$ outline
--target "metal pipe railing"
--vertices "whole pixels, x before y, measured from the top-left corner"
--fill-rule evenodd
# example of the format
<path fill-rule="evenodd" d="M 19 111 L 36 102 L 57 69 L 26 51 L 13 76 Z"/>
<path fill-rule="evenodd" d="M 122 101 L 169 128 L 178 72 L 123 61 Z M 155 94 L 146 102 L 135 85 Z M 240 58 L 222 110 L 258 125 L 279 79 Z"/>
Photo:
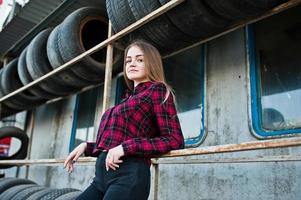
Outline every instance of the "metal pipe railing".
<path fill-rule="evenodd" d="M 188 156 L 204 155 L 213 154 L 225 153 L 264 149 L 279 148 L 298 146 L 301 145 L 301 136 L 296 137 L 266 140 L 262 141 L 255 141 L 236 144 L 231 144 L 211 146 L 197 148 L 193 148 L 178 150 L 174 150 L 160 156 L 159 158 L 181 157 Z M 40 164 L 44 165 L 51 164 L 51 165 L 56 164 L 62 164 L 65 159 L 32 159 L 30 160 L 0 160 L 0 165 L 10 164 L 17 165 L 25 165 Z M 289 162 L 290 161 L 296 161 L 300 160 L 300 156 L 295 156 L 287 157 L 289 156 L 280 157 L 276 157 L 268 159 L 266 159 L 271 161 L 269 162 L 280 161 L 286 161 L 283 159 L 287 158 Z M 156 159 L 152 159 L 152 164 L 158 164 L 166 162 L 166 163 L 170 164 L 173 162 L 181 164 L 188 162 L 187 160 L 183 161 L 176 160 L 172 161 L 173 160 L 165 161 L 159 161 Z M 76 162 L 81 164 L 86 162 L 88 163 L 95 162 L 96 158 L 88 157 L 82 157 Z M 264 160 L 262 157 L 255 159 L 261 162 Z M 245 159 L 250 161 L 255 160 L 252 158 Z M 210 162 L 207 160 L 202 160 L 205 162 Z M 226 163 L 226 160 L 222 161 Z M 234 157 L 230 159 L 235 159 Z"/>

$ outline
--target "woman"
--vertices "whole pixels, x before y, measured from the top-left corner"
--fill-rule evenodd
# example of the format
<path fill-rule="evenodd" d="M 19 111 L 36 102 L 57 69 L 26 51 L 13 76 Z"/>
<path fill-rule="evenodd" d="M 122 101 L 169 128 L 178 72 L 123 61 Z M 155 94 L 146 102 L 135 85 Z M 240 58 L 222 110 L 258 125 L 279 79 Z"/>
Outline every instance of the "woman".
<path fill-rule="evenodd" d="M 142 41 L 137 41 L 128 46 L 125 52 L 124 70 L 125 80 L 129 89 L 121 103 L 112 108 L 108 109 L 103 115 L 99 127 L 97 139 L 95 143 L 82 143 L 70 153 L 65 162 L 64 166 L 68 172 L 72 172 L 74 163 L 80 155 L 93 156 L 98 157 L 96 163 L 96 172 L 92 184 L 76 199 L 133 200 L 143 200 L 148 198 L 150 187 L 150 158 L 167 152 L 174 149 L 184 148 L 184 143 L 183 136 L 177 115 L 173 95 L 170 88 L 165 81 L 161 57 L 157 49 L 150 44 Z"/>

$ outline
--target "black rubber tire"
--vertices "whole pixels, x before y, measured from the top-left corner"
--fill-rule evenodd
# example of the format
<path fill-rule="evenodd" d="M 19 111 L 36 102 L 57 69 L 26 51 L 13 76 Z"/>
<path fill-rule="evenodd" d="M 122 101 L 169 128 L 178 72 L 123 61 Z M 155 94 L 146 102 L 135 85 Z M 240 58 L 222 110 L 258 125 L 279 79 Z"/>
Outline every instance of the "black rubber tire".
<path fill-rule="evenodd" d="M 157 44 L 159 49 L 163 54 L 174 51 L 181 48 L 185 47 L 193 42 L 190 36 L 187 35 L 178 29 L 168 18 L 165 14 L 164 14 L 159 17 L 153 20 L 139 29 L 144 33 L 150 38 Z M 149 1 L 141 0 L 128 0 L 131 10 L 134 15 L 136 20 L 138 20 L 161 6 L 159 0 L 147 0 Z"/>
<path fill-rule="evenodd" d="M 5 115 L 6 117 L 7 115 L 5 114 L 9 114 L 12 112 L 10 111 L 14 111 L 18 112 L 22 110 L 14 109 L 19 106 L 17 105 L 16 105 L 13 103 L 8 99 L 1 103 L 1 114 Z M 1 85 L 0 88 L 0 97 L 1 97 L 5 96 L 3 91 L 2 90 Z M 0 75 L 0 81 L 1 79 L 2 69 L 1 68 Z M 0 116 L 3 117 L 2 115 Z"/>
<path fill-rule="evenodd" d="M 3 100 L 3 104 L 12 109 L 20 111 L 24 109 L 23 107 L 25 106 L 21 105 L 17 102 L 17 104 L 16 104 L 13 102 L 11 102 L 15 100 L 13 98 L 9 98 L 11 99 L 8 99 L 4 101 Z M 1 84 L 2 76 L 4 69 L 3 67 L 0 71 L 0 97 L 6 96 L 5 95 L 6 93 L 4 92 L 2 87 Z"/>
<path fill-rule="evenodd" d="M 39 199 L 40 200 L 54 200 L 58 197 L 63 195 L 67 193 L 78 191 L 77 189 L 69 188 L 65 188 L 61 189 L 56 189 L 46 195 Z"/>
<path fill-rule="evenodd" d="M 113 29 L 116 33 L 127 27 L 129 25 L 135 22 L 136 20 L 133 14 L 132 13 L 127 1 L 128 0 L 106 0 L 106 8 L 108 16 L 112 24 L 112 27 Z"/>
<path fill-rule="evenodd" d="M 51 32 L 48 38 L 47 43 L 47 53 L 48 59 L 53 69 L 57 68 L 65 63 L 63 59 L 59 50 L 58 43 L 58 36 L 59 26 L 58 24 Z M 87 86 L 91 84 L 91 82 L 81 78 L 74 73 L 71 69 L 67 69 L 57 74 L 60 78 L 62 80 L 61 83 L 80 88 Z"/>
<path fill-rule="evenodd" d="M 51 31 L 51 29 L 50 28 L 42 31 L 34 38 L 28 46 L 27 52 L 26 55 L 26 63 L 28 71 L 32 78 L 35 80 L 44 75 L 50 72 L 52 69 L 47 56 L 46 45 L 47 47 L 47 40 L 49 35 Z M 44 90 L 55 95 L 62 96 L 68 95 L 78 90 L 78 88 L 71 87 L 66 85 L 60 84 L 60 80 L 59 77 L 55 76 L 50 77 L 43 81 L 39 84 Z"/>
<path fill-rule="evenodd" d="M 0 195 L 0 199 L 6 200 L 10 200 L 14 197 L 20 192 L 28 188 L 34 187 L 36 185 L 34 184 L 20 184 L 22 185 L 18 185 L 10 188 L 6 190 Z"/>
<path fill-rule="evenodd" d="M 16 110 L 12 108 L 9 107 L 3 103 L 0 103 L 1 104 L 0 107 L 0 120 L 7 117 L 20 111 L 21 110 Z M 0 96 L 2 96 L 1 93 L 0 91 Z"/>
<path fill-rule="evenodd" d="M 26 200 L 39 200 L 43 197 L 52 192 L 56 190 L 55 189 L 45 188 L 46 189 L 41 190 L 30 195 Z"/>
<path fill-rule="evenodd" d="M 55 199 L 57 200 L 75 200 L 81 193 L 81 191 L 73 191 L 75 192 L 70 192 L 58 197 L 58 198 Z"/>
<path fill-rule="evenodd" d="M 7 178 L 4 178 L 0 179 L 0 194 L 1 194 L 8 189 L 14 186 L 24 184 L 36 184 L 36 183 L 30 180 L 26 179 L 14 178 L 10 178 L 11 177 Z"/>
<path fill-rule="evenodd" d="M 112 28 L 116 33 L 120 31 L 136 21 L 136 20 L 128 4 L 128 0 L 106 0 L 106 5 L 108 16 L 112 24 Z M 155 46 L 159 46 L 153 42 L 147 35 L 142 32 L 138 30 L 135 30 L 127 35 L 121 39 L 121 43 L 120 44 L 124 46 L 124 48 L 128 45 L 133 41 L 138 39 L 142 39 L 148 42 L 153 44 Z"/>
<path fill-rule="evenodd" d="M 27 154 L 28 144 L 29 139 L 27 135 L 24 131 L 19 128 L 10 126 L 6 126 L 8 127 L 1 127 L 0 130 L 0 139 L 7 137 L 12 137 L 20 139 L 21 145 L 19 149 L 19 150 L 12 155 L 7 157 L 4 157 L 0 156 L 0 160 L 7 160 L 22 159 L 26 158 Z M 15 166 L 16 165 L 0 165 L 0 169 L 3 169 Z"/>
<path fill-rule="evenodd" d="M 272 8 L 277 6 L 281 4 L 290 1 L 288 0 L 255 0 L 251 1 L 253 0 L 248 0 L 249 3 L 254 7 L 255 7 L 259 9 L 272 9 Z"/>
<path fill-rule="evenodd" d="M 14 105 L 14 104 L 9 101 L 9 99 L 5 101 L 0 103 L 0 119 L 1 119 L 16 113 L 20 111 L 20 110 L 12 108 L 17 106 Z M 0 85 L 0 97 L 3 97 L 4 95 L 3 91 L 2 90 Z M 0 79 L 1 81 L 1 76 L 3 69 L 4 68 L 0 69 Z M 9 105 L 11 104 L 12 106 Z"/>
<path fill-rule="evenodd" d="M 0 83 L 2 90 L 5 95 L 10 93 L 14 91 L 23 86 L 19 78 L 17 71 L 18 59 L 14 59 L 4 68 L 1 77 Z M 14 109 L 26 110 L 30 109 L 45 102 L 45 100 L 32 94 L 27 91 L 24 91 L 19 93 L 8 99 L 8 101 L 9 101 L 19 106 Z"/>
<path fill-rule="evenodd" d="M 105 11 L 94 8 L 89 7 L 85 7 L 77 10 L 70 14 L 63 22 L 60 26 L 58 34 L 58 44 L 60 52 L 64 61 L 65 62 L 69 61 L 78 55 L 84 52 L 88 49 L 94 46 L 107 38 L 107 19 L 103 17 L 101 13 Z M 106 49 L 102 49 L 96 53 L 85 57 L 80 61 L 74 64 L 70 69 L 79 76 L 87 80 L 97 83 L 104 80 L 105 66 Z M 86 34 L 92 34 L 87 37 L 86 38 Z"/>
<path fill-rule="evenodd" d="M 18 71 L 19 77 L 23 85 L 26 85 L 33 81 L 33 80 L 28 71 L 26 63 L 26 58 L 27 48 L 25 48 L 22 52 L 19 58 L 18 63 Z M 45 99 L 52 99 L 58 97 L 58 95 L 55 95 L 48 92 L 42 89 L 39 85 L 34 86 L 29 89 L 30 92 L 35 95 Z"/>
<path fill-rule="evenodd" d="M 247 19 L 251 17 L 254 17 L 264 13 L 266 11 L 278 5 L 284 1 L 285 0 L 226 0 L 228 1 L 220 0 L 204 0 L 204 2 L 208 4 L 208 6 L 212 8 L 215 12 L 221 16 L 234 22 Z"/>
<path fill-rule="evenodd" d="M 24 200 L 26 199 L 31 195 L 44 189 L 45 189 L 45 187 L 39 186 L 35 186 L 33 187 L 27 188 L 24 190 L 20 192 L 11 199 L 12 200 Z"/>
<path fill-rule="evenodd" d="M 198 0 L 186 0 L 186 1 L 177 6 L 166 13 L 168 17 L 176 27 L 186 34 L 190 36 L 198 39 L 202 38 L 207 37 L 222 30 L 227 26 L 228 26 L 230 21 L 226 20 L 221 17 L 217 15 L 206 5 L 202 1 Z M 159 0 L 162 6 L 167 3 L 171 0 Z"/>

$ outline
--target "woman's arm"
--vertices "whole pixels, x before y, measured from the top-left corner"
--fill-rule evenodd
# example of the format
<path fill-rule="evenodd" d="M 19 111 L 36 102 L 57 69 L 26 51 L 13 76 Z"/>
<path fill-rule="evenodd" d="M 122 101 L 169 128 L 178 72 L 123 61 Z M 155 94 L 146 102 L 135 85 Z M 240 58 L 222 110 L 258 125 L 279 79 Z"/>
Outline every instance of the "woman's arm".
<path fill-rule="evenodd" d="M 85 148 L 84 155 L 87 156 L 94 156 L 93 153 L 94 148 L 96 144 L 95 142 L 86 142 L 87 146 L 86 144 L 86 150 Z"/>
<path fill-rule="evenodd" d="M 72 172 L 74 168 L 73 165 L 77 160 L 85 151 L 87 147 L 87 144 L 84 142 L 79 145 L 69 154 L 64 163 L 64 168 L 70 173 Z"/>

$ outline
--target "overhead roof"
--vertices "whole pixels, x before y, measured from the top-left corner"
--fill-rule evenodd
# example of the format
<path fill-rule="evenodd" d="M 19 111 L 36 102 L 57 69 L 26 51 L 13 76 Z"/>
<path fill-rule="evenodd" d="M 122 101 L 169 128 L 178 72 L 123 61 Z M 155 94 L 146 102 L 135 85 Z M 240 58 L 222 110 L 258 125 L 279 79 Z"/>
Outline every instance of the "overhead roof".
<path fill-rule="evenodd" d="M 88 6 L 105 7 L 105 0 L 42 0 L 44 1 L 36 0 L 30 0 L 14 17 L 5 27 L 0 33 L 0 60 L 2 60 L 5 56 L 14 57 L 19 55 L 22 50 L 31 40 L 36 34 L 47 27 L 53 27 L 60 23 L 65 17 L 73 11 L 81 7 Z"/>

